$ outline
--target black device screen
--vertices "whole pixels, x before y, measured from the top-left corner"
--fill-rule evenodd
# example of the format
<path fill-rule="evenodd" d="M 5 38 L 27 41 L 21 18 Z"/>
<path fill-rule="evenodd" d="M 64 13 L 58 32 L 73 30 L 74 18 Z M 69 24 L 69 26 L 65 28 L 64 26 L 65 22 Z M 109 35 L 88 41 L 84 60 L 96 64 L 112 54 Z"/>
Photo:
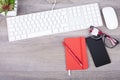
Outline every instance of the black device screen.
<path fill-rule="evenodd" d="M 91 54 L 95 65 L 97 67 L 110 63 L 111 61 L 108 54 L 102 39 L 103 38 L 96 40 L 90 37 L 89 37 L 85 39 L 87 40 L 86 41 Z"/>

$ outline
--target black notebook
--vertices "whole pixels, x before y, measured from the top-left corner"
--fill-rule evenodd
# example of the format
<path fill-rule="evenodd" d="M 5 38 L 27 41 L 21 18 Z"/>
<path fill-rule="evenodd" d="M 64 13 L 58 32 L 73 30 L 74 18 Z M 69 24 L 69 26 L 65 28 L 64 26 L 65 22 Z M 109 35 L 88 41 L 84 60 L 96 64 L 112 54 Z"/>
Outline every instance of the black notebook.
<path fill-rule="evenodd" d="M 96 40 L 90 37 L 89 37 L 85 39 L 87 40 L 86 41 L 91 54 L 95 65 L 97 67 L 107 64 L 111 62 L 106 49 L 102 39 L 100 39 Z"/>

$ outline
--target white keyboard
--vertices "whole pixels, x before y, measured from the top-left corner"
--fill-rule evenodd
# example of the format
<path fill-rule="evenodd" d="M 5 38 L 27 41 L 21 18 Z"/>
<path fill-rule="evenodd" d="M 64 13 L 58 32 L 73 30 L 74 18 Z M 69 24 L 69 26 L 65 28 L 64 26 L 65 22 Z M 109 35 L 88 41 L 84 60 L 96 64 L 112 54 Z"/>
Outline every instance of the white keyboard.
<path fill-rule="evenodd" d="M 101 26 L 103 25 L 100 12 L 99 5 L 96 3 L 92 4 L 89 4 L 81 6 L 66 8 L 60 9 L 49 11 L 42 12 L 29 14 L 20 16 L 12 17 L 7 18 L 7 22 L 9 41 L 13 41 L 25 39 L 41 36 L 49 35 L 53 34 L 66 32 L 78 30 L 85 29 L 89 28 L 91 25 L 96 26 Z"/>

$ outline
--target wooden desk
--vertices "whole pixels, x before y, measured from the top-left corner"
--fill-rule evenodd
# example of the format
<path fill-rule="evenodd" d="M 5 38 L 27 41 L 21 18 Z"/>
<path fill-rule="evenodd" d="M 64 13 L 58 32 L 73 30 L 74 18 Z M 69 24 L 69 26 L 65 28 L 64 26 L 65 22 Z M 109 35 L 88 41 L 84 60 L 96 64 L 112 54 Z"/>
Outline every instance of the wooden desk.
<path fill-rule="evenodd" d="M 65 56 L 64 49 L 62 43 L 63 39 L 67 37 L 69 37 L 88 36 L 88 30 L 83 30 L 72 32 L 42 37 L 40 37 L 24 40 L 13 42 L 8 42 L 8 37 L 7 30 L 6 21 L 5 17 L 1 16 L 0 17 L 0 72 L 0 80 L 44 80 L 42 79 L 49 80 L 70 80 L 68 79 L 75 80 L 79 80 L 77 79 L 84 80 L 106 80 L 104 79 L 119 80 L 120 78 L 120 45 L 117 46 L 113 49 L 107 49 L 112 62 L 113 63 L 97 68 L 95 67 L 89 51 L 88 50 L 89 64 L 89 69 L 85 71 L 74 71 L 72 72 L 72 76 L 70 77 L 67 76 L 67 72 L 65 69 Z M 101 9 L 106 6 L 110 6 L 114 7 L 118 16 L 119 21 L 120 23 L 120 1 L 118 0 L 57 0 L 57 2 L 56 9 L 65 7 L 81 5 L 81 4 L 92 3 L 96 2 L 100 4 Z M 50 4 L 45 0 L 19 0 L 18 11 L 18 15 L 21 15 L 30 13 L 43 11 L 50 10 L 52 5 Z M 101 27 L 100 28 L 100 29 L 109 34 L 115 37 L 120 41 L 120 26 L 119 24 L 119 28 L 115 30 L 108 30 L 105 26 Z"/>

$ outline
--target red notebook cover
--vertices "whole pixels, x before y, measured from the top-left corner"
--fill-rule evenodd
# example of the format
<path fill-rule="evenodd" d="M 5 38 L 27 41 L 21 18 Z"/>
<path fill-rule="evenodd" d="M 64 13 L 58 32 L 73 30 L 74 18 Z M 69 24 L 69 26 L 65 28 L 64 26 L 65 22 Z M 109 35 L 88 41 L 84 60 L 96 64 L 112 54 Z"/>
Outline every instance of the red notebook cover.
<path fill-rule="evenodd" d="M 88 67 L 88 60 L 86 50 L 86 42 L 84 37 L 80 37 L 78 38 L 65 38 L 63 43 L 65 48 L 66 58 L 66 70 L 81 70 L 89 68 Z"/>

